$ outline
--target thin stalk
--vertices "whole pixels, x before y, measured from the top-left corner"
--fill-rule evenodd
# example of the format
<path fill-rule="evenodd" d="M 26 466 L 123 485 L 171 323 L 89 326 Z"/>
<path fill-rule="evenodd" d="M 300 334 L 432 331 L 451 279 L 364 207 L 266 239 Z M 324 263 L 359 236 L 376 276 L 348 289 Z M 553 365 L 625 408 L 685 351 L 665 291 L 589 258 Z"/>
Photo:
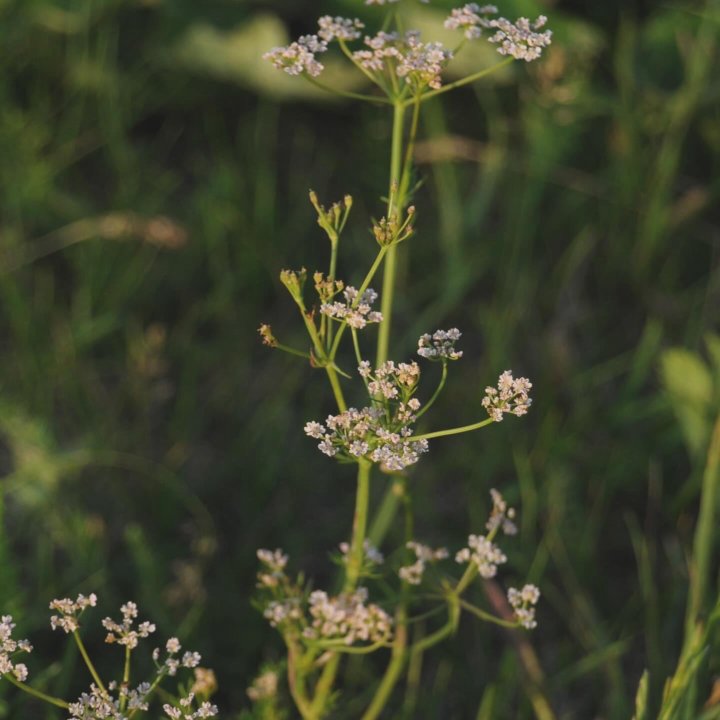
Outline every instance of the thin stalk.
<path fill-rule="evenodd" d="M 290 354 L 310 360 L 311 357 L 309 353 L 302 351 L 296 349 L 282 344 L 281 343 L 277 343 L 274 348 Z"/>
<path fill-rule="evenodd" d="M 355 60 L 352 53 L 345 42 L 345 41 L 339 38 L 338 40 L 341 50 L 346 56 L 356 67 L 362 73 L 374 84 L 381 88 L 386 94 L 389 94 L 387 88 L 379 81 L 378 77 L 369 71 Z M 382 102 L 387 103 L 392 102 L 388 99 L 383 97 Z"/>
<path fill-rule="evenodd" d="M 391 102 L 387 98 L 371 96 L 332 88 L 310 76 L 303 72 L 303 77 L 315 86 L 326 92 L 342 97 L 375 103 L 388 104 Z"/>
<path fill-rule="evenodd" d="M 459 599 L 460 606 L 472 614 L 485 621 L 490 622 L 503 627 L 514 629 L 518 627 L 518 623 L 504 620 L 493 615 L 477 607 L 466 601 Z"/>
<path fill-rule="evenodd" d="M 67 702 L 59 698 L 48 695 L 29 686 L 24 683 L 17 680 L 10 672 L 1 676 L 3 679 L 8 681 L 21 690 L 38 699 L 63 709 L 68 709 L 69 705 Z"/>
<path fill-rule="evenodd" d="M 408 194 L 415 143 L 419 121 L 420 109 L 420 95 L 415 95 L 413 102 L 413 111 L 408 139 L 401 176 L 399 191 L 399 197 L 406 198 Z"/>
<path fill-rule="evenodd" d="M 360 350 L 359 343 L 356 330 L 352 327 L 351 332 L 356 360 L 359 366 L 362 361 L 362 356 Z M 367 378 L 363 377 L 366 387 L 367 385 Z"/>
<path fill-rule="evenodd" d="M 333 240 L 331 237 L 331 254 L 328 278 L 332 283 L 336 277 L 338 247 L 339 243 L 337 238 Z M 331 347 L 334 330 L 332 321 L 327 316 L 323 315 L 323 321 L 327 321 L 328 324 L 327 329 L 327 347 Z"/>
<path fill-rule="evenodd" d="M 285 639 L 288 649 L 288 665 L 287 669 L 289 689 L 294 702 L 304 720 L 309 720 L 314 717 L 311 712 L 309 700 L 306 694 L 302 678 L 299 678 L 297 672 L 297 657 L 298 651 L 294 641 Z"/>
<path fill-rule="evenodd" d="M 126 689 L 129 687 L 130 675 L 130 666 L 131 650 L 129 646 L 125 646 L 125 655 L 122 684 Z M 120 696 L 120 708 L 121 712 L 125 710 L 128 698 L 127 694 L 125 694 Z"/>
<path fill-rule="evenodd" d="M 443 362 L 441 379 L 435 391 L 427 404 L 416 413 L 416 420 L 418 419 L 430 409 L 439 396 L 446 382 L 448 371 L 448 363 L 444 360 Z"/>
<path fill-rule="evenodd" d="M 380 366 L 387 360 L 397 268 L 396 257 L 397 249 L 395 245 L 388 249 L 384 270 L 381 303 L 381 310 L 384 321 L 380 324 L 376 359 L 376 366 Z M 395 211 L 399 217 L 403 209 L 404 203 L 404 198 L 398 196 L 395 203 L 397 207 L 393 207 L 393 199 L 396 193 L 392 190 L 396 184 L 399 188 L 401 173 L 405 104 L 400 102 L 395 102 L 394 106 L 391 151 L 391 157 L 387 214 L 389 219 Z"/>
<path fill-rule="evenodd" d="M 409 651 L 413 654 L 423 651 L 437 644 L 454 633 L 459 623 L 460 609 L 459 599 L 456 595 L 452 594 L 447 597 L 448 609 L 448 620 L 446 624 L 433 633 L 423 638 L 411 646 Z"/>
<path fill-rule="evenodd" d="M 368 536 L 373 545 L 380 546 L 392 523 L 397 511 L 398 504 L 405 491 L 405 486 L 401 479 L 393 479 L 390 484 L 377 511 Z"/>
<path fill-rule="evenodd" d="M 152 694 L 158 687 L 161 682 L 165 676 L 165 671 L 160 671 L 148 690 L 143 697 L 149 698 Z M 132 719 L 140 709 L 136 707 L 128 713 L 128 720 Z"/>
<path fill-rule="evenodd" d="M 78 631 L 74 630 L 73 636 L 85 663 L 90 673 L 98 688 L 107 696 L 108 693 L 93 664 L 89 657 Z"/>
<path fill-rule="evenodd" d="M 492 418 L 488 418 L 488 419 L 472 424 L 465 426 L 411 436 L 405 439 L 408 441 L 418 441 L 424 439 L 429 439 L 446 436 L 464 433 L 479 429 L 495 422 Z"/>
<path fill-rule="evenodd" d="M 476 81 L 508 65 L 514 61 L 514 58 L 508 58 L 497 64 L 454 82 L 444 85 L 440 88 L 421 95 L 420 102 L 424 102 L 437 96 Z"/>
<path fill-rule="evenodd" d="M 712 573 L 712 553 L 717 525 L 716 515 L 720 482 L 720 416 L 715 423 L 709 446 L 704 474 L 697 528 L 695 534 L 693 550 L 693 561 L 685 625 L 685 649 L 687 650 L 697 622 L 702 613 L 707 602 L 708 589 Z"/>
<path fill-rule="evenodd" d="M 339 381 L 337 371 L 333 365 L 327 365 L 325 369 L 327 373 L 336 402 L 341 413 L 345 412 L 347 410 L 347 406 L 344 397 Z"/>

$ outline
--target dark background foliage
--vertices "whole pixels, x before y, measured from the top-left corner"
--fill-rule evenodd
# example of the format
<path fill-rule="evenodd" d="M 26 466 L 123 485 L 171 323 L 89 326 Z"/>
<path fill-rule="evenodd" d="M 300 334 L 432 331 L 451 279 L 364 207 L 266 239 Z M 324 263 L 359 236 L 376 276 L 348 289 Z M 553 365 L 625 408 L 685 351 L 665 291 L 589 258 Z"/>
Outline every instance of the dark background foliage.
<path fill-rule="evenodd" d="M 386 186 L 389 120 L 382 110 L 322 98 L 309 86 L 275 72 L 259 59 L 263 51 L 313 27 L 318 13 L 373 16 L 358 0 L 247 2 L 240 0 L 5 0 L 0 3 L 0 418 L 3 532 L 0 542 L 0 599 L 38 646 L 30 666 L 56 694 L 79 693 L 78 675 L 55 663 L 42 675 L 43 660 L 63 657 L 63 645 L 47 631 L 47 600 L 96 589 L 106 614 L 130 597 L 169 635 L 179 633 L 217 670 L 227 717 L 246 706 L 245 688 L 261 663 L 282 658 L 282 644 L 252 606 L 256 548 L 282 546 L 321 587 L 332 580 L 331 550 L 349 534 L 354 489 L 351 472 L 328 461 L 302 433 L 302 424 L 333 409 L 322 377 L 301 362 L 259 346 L 256 327 L 269 321 L 285 343 L 302 345 L 302 329 L 276 277 L 280 267 L 324 267 L 327 249 L 306 199 L 310 185 L 326 203 L 350 193 L 356 200 L 341 257 L 340 276 L 357 282 L 375 252 L 367 228 Z M 680 647 L 691 544 L 710 418 L 716 413 L 720 353 L 714 341 L 720 300 L 718 11 L 715 3 L 506 0 L 503 15 L 547 13 L 556 41 L 545 58 L 427 105 L 417 152 L 418 232 L 402 256 L 393 356 L 409 358 L 419 333 L 439 327 L 460 326 L 466 358 L 455 366 L 432 426 L 477 419 L 484 386 L 507 367 L 534 380 L 533 412 L 471 436 L 439 441 L 411 474 L 419 538 L 456 548 L 484 523 L 490 486 L 500 488 L 520 509 L 521 534 L 509 544 L 508 582 L 529 579 L 543 587 L 539 629 L 532 635 L 559 718 L 628 718 L 640 672 L 649 666 L 655 703 Z M 532 717 L 516 655 L 502 633 L 465 618 L 460 635 L 427 658 L 411 717 Z M 4 717 L 47 717 L 3 685 Z M 366 693 L 366 670 L 353 668 L 348 695 Z M 716 653 L 705 670 L 704 692 L 719 669 Z M 440 19 L 452 3 L 432 3 Z"/>

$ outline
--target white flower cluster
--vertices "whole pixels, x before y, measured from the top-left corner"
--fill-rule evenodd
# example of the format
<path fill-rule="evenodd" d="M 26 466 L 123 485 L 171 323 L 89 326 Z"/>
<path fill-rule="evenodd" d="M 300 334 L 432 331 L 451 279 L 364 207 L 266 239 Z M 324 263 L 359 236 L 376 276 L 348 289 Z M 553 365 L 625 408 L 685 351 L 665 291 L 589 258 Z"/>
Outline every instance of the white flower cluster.
<path fill-rule="evenodd" d="M 287 622 L 302 621 L 304 617 L 298 598 L 289 598 L 284 600 L 274 600 L 270 602 L 264 610 L 263 615 L 268 621 L 271 627 L 279 627 Z"/>
<path fill-rule="evenodd" d="M 428 334 L 422 335 L 418 341 L 418 355 L 426 359 L 433 360 L 456 360 L 462 358 L 463 352 L 455 350 L 455 344 L 463 334 L 456 328 L 452 328 L 446 331 L 444 330 L 437 330 L 432 335 Z"/>
<path fill-rule="evenodd" d="M 351 408 L 337 416 L 327 416 L 326 426 L 314 421 L 306 423 L 304 430 L 308 436 L 321 440 L 317 447 L 326 455 L 352 461 L 361 458 L 366 458 L 390 471 L 398 471 L 417 462 L 421 454 L 428 451 L 427 440 L 411 441 L 407 439 L 413 432 L 407 424 L 414 419 L 410 405 L 413 400 L 406 403 L 399 403 L 394 416 L 388 421 L 386 408 L 381 407 Z"/>
<path fill-rule="evenodd" d="M 128 602 L 120 607 L 123 618 L 121 625 L 108 617 L 102 620 L 103 627 L 109 631 L 105 641 L 108 643 L 116 643 L 123 645 L 132 650 L 138 646 L 139 639 L 147 637 L 156 630 L 156 626 L 152 623 L 145 621 L 139 624 L 137 629 L 133 629 L 134 622 L 138 615 L 138 610 L 137 605 L 133 602 Z"/>
<path fill-rule="evenodd" d="M 14 663 L 10 656 L 19 651 L 30 653 L 33 649 L 28 640 L 16 640 L 12 638 L 12 632 L 15 626 L 10 615 L 0 616 L 0 676 L 11 673 L 17 681 L 23 682 L 27 679 L 28 673 L 26 665 L 22 663 Z"/>
<path fill-rule="evenodd" d="M 372 565 L 380 565 L 384 563 L 384 557 L 377 547 L 375 547 L 369 539 L 365 539 L 363 545 L 363 561 Z M 343 562 L 347 562 L 347 558 L 350 551 L 350 544 L 346 542 L 343 542 L 338 545 L 342 555 Z"/>
<path fill-rule="evenodd" d="M 462 549 L 456 555 L 456 562 L 461 563 L 473 562 L 477 566 L 479 573 L 482 577 L 487 579 L 495 576 L 497 572 L 497 566 L 506 562 L 507 558 L 500 548 L 494 544 L 486 537 L 482 535 L 470 535 L 468 539 L 468 547 Z"/>
<path fill-rule="evenodd" d="M 284 570 L 288 561 L 288 555 L 283 553 L 279 548 L 274 551 L 260 548 L 257 552 L 257 556 L 264 568 L 258 574 L 258 587 L 266 587 L 270 588 L 277 587 L 280 581 L 285 575 Z"/>
<path fill-rule="evenodd" d="M 419 31 L 411 30 L 404 34 L 380 32 L 373 37 L 365 36 L 365 44 L 371 49 L 355 51 L 352 56 L 356 62 L 369 72 L 381 72 L 385 70 L 404 80 L 414 91 L 419 91 L 426 87 L 437 89 L 441 87 L 441 72 L 452 58 L 452 53 L 439 42 L 422 43 Z"/>
<path fill-rule="evenodd" d="M 402 399 L 407 401 L 408 410 L 416 413 L 420 406 L 420 402 L 409 398 L 416 388 L 420 377 L 420 368 L 414 361 L 410 363 L 400 363 L 396 365 L 393 361 L 385 361 L 373 374 L 369 361 L 361 361 L 357 371 L 368 383 L 368 390 L 372 397 L 380 397 L 386 400 L 395 400 Z"/>
<path fill-rule="evenodd" d="M 170 637 L 166 643 L 165 649 L 168 654 L 162 665 L 158 665 L 158 669 L 163 671 L 168 675 L 174 677 L 180 667 L 191 669 L 192 668 L 197 668 L 201 660 L 201 656 L 198 652 L 192 651 L 185 651 L 180 659 L 175 656 L 183 649 L 177 637 Z M 155 648 L 152 654 L 153 660 L 158 663 L 160 656 L 160 648 Z"/>
<path fill-rule="evenodd" d="M 374 289 L 368 288 L 358 297 L 358 292 L 353 286 L 348 286 L 342 291 L 346 302 L 323 303 L 320 308 L 321 314 L 345 322 L 351 327 L 357 329 L 363 329 L 369 323 L 380 323 L 383 319 L 382 313 L 372 310 L 372 306 L 378 296 Z"/>
<path fill-rule="evenodd" d="M 87 607 L 95 607 L 97 603 L 97 597 L 93 592 L 87 597 L 80 593 L 75 601 L 68 598 L 59 599 L 55 599 L 50 602 L 49 608 L 60 613 L 60 615 L 53 615 L 50 619 L 51 626 L 53 630 L 60 628 L 67 634 L 75 632 L 79 628 L 78 617 Z"/>
<path fill-rule="evenodd" d="M 328 43 L 334 40 L 352 41 L 359 38 L 361 34 L 359 30 L 363 28 L 364 24 L 359 19 L 348 19 L 340 17 L 334 17 L 327 15 L 322 17 L 318 20 L 319 28 L 317 35 L 324 41 Z"/>
<path fill-rule="evenodd" d="M 207 701 L 202 702 L 194 712 L 192 708 L 195 694 L 191 692 L 185 697 L 179 700 L 179 706 L 176 707 L 169 704 L 163 705 L 163 709 L 167 716 L 173 720 L 202 720 L 206 718 L 215 717 L 218 713 L 218 708 Z"/>
<path fill-rule="evenodd" d="M 492 387 L 486 387 L 482 404 L 492 419 L 497 422 L 503 421 L 503 413 L 509 413 L 519 416 L 526 415 L 532 402 L 528 396 L 533 384 L 525 377 L 514 379 L 511 371 L 507 370 L 500 375 L 496 389 Z"/>
<path fill-rule="evenodd" d="M 508 591 L 508 600 L 514 611 L 515 617 L 522 626 L 528 629 L 532 629 L 536 627 L 537 623 L 535 619 L 535 607 L 540 597 L 540 591 L 535 585 L 527 584 L 520 590 L 511 587 Z"/>
<path fill-rule="evenodd" d="M 295 76 L 305 73 L 312 77 L 318 77 L 325 67 L 316 59 L 315 55 L 327 51 L 327 43 L 314 35 L 307 35 L 301 37 L 296 41 L 287 46 L 278 46 L 263 54 L 263 59 L 270 61 L 276 68 L 282 70 L 290 75 Z"/>
<path fill-rule="evenodd" d="M 410 584 L 417 585 L 421 583 L 427 563 L 430 563 L 445 559 L 449 556 L 448 550 L 442 547 L 434 550 L 430 547 L 414 541 L 409 541 L 405 546 L 416 554 L 416 562 L 411 565 L 401 567 L 398 572 L 399 577 L 404 581 Z"/>
<path fill-rule="evenodd" d="M 314 591 L 309 595 L 309 612 L 313 619 L 310 627 L 305 628 L 303 635 L 310 639 L 340 639 L 347 645 L 351 645 L 358 641 L 363 642 L 378 642 L 391 638 L 392 618 L 376 604 L 366 604 L 368 595 L 366 589 L 361 587 L 352 593 L 331 597 L 325 592 L 320 590 Z"/>
<path fill-rule="evenodd" d="M 543 32 L 537 32 L 547 23 L 547 18 L 541 14 L 532 24 L 527 18 L 521 17 L 514 23 L 504 18 L 500 18 L 490 21 L 490 27 L 497 29 L 496 33 L 489 38 L 489 42 L 499 44 L 498 51 L 501 55 L 509 55 L 516 59 L 530 62 L 539 58 L 543 49 L 551 44 L 552 32 L 548 30 Z"/>
<path fill-rule="evenodd" d="M 480 37 L 482 33 L 482 28 L 490 27 L 488 19 L 481 17 L 485 15 L 495 14 L 499 11 L 495 5 L 486 5 L 481 7 L 475 3 L 470 3 L 460 8 L 453 9 L 450 16 L 445 20 L 444 25 L 445 29 L 455 30 L 460 29 L 464 30 L 464 34 L 467 39 L 476 39 Z"/>
<path fill-rule="evenodd" d="M 277 694 L 278 684 L 278 673 L 272 670 L 267 670 L 259 675 L 253 682 L 251 686 L 246 691 L 249 698 L 254 702 L 270 699 Z"/>
<path fill-rule="evenodd" d="M 69 704 L 68 711 L 70 714 L 70 720 L 103 720 L 107 719 L 116 720 L 124 720 L 124 716 L 120 713 L 119 706 L 119 700 L 113 697 L 92 683 L 89 693 L 82 693 L 77 701 Z"/>
<path fill-rule="evenodd" d="M 507 535 L 516 535 L 517 529 L 514 520 L 516 514 L 514 508 L 509 508 L 506 502 L 499 491 L 493 488 L 490 492 L 493 504 L 490 516 L 486 524 L 486 528 L 490 533 L 494 533 L 500 528 Z"/>

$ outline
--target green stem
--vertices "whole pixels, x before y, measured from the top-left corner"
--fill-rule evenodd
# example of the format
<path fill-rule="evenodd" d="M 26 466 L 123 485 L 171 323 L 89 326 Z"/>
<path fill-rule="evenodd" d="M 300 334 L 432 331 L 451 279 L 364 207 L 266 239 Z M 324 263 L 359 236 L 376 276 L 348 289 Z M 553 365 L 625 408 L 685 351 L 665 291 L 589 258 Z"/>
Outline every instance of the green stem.
<path fill-rule="evenodd" d="M 131 650 L 129 646 L 125 646 L 125 659 L 124 664 L 122 684 L 125 689 L 129 689 L 130 673 L 130 664 Z M 127 694 L 125 694 L 120 696 L 120 708 L 121 714 L 125 709 L 128 698 Z"/>
<path fill-rule="evenodd" d="M 312 84 L 328 93 L 342 97 L 375 103 L 388 104 L 391 102 L 387 98 L 371 96 L 332 88 L 310 76 L 303 72 L 303 77 Z"/>
<path fill-rule="evenodd" d="M 339 380 L 337 371 L 333 365 L 326 365 L 326 370 L 338 408 L 341 413 L 346 412 L 347 407 Z"/>
<path fill-rule="evenodd" d="M 422 408 L 419 411 L 416 415 L 416 420 L 418 419 L 430 409 L 439 396 L 446 383 L 448 368 L 448 362 L 443 359 L 442 375 L 438 386 L 427 404 Z"/>
<path fill-rule="evenodd" d="M 85 663 L 98 688 L 106 695 L 109 695 L 93 664 L 89 657 L 78 631 L 74 630 L 73 636 Z"/>
<path fill-rule="evenodd" d="M 309 353 L 302 351 L 296 349 L 279 343 L 277 343 L 274 347 L 279 350 L 309 360 L 311 356 Z"/>
<path fill-rule="evenodd" d="M 381 303 L 381 310 L 384 321 L 380 324 L 376 359 L 376 367 L 382 365 L 387 359 L 388 355 L 393 303 L 397 269 L 396 257 L 397 247 L 392 245 L 388 251 L 384 269 Z M 404 199 L 398 195 L 395 203 L 397 207 L 393 208 L 393 200 L 396 194 L 394 190 L 395 186 L 399 187 L 401 180 L 402 149 L 405 105 L 397 100 L 394 104 L 390 173 L 388 197 L 388 220 L 395 211 L 400 218 L 404 205 Z"/>
<path fill-rule="evenodd" d="M 420 102 L 424 102 L 437 96 L 476 81 L 508 65 L 514 61 L 514 58 L 507 58 L 504 61 L 454 82 L 444 85 L 439 89 L 428 92 L 421 96 Z M 409 104 L 409 100 L 406 104 Z"/>
<path fill-rule="evenodd" d="M 287 669 L 289 690 L 296 706 L 304 720 L 309 720 L 314 717 L 311 712 L 309 700 L 306 694 L 303 677 L 298 676 L 297 662 L 298 660 L 298 648 L 294 641 L 286 638 L 288 650 L 288 665 Z"/>
<path fill-rule="evenodd" d="M 437 644 L 454 633 L 459 623 L 460 611 L 460 603 L 459 599 L 455 593 L 451 593 L 447 598 L 448 610 L 448 620 L 446 624 L 433 633 L 421 639 L 410 647 L 410 652 L 414 654 L 425 650 Z"/>
<path fill-rule="evenodd" d="M 69 705 L 67 702 L 59 698 L 48 695 L 29 686 L 24 683 L 19 681 L 10 673 L 0 676 L 3 679 L 8 681 L 15 686 L 25 692 L 38 699 L 63 709 L 68 709 Z"/>
<path fill-rule="evenodd" d="M 483 620 L 487 621 L 506 628 L 511 628 L 513 629 L 518 627 L 518 623 L 510 621 L 504 620 L 493 615 L 459 598 L 459 602 L 461 606 L 472 614 Z"/>
<path fill-rule="evenodd" d="M 472 424 L 465 426 L 427 433 L 408 437 L 405 441 L 418 441 L 424 439 L 429 439 L 446 436 L 464 433 L 479 429 L 495 422 L 492 418 L 488 418 L 488 419 Z"/>

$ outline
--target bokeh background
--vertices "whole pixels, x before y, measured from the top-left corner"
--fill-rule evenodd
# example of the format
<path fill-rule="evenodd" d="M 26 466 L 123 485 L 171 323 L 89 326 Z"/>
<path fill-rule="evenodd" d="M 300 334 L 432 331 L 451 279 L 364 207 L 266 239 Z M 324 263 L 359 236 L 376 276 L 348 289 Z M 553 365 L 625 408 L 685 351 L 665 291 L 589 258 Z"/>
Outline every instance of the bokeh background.
<path fill-rule="evenodd" d="M 329 98 L 263 63 L 262 51 L 312 29 L 319 13 L 359 16 L 372 25 L 379 13 L 358 0 L 3 0 L 0 4 L 0 504 L 0 602 L 38 646 L 30 667 L 44 688 L 72 697 L 84 681 L 76 657 L 46 626 L 49 599 L 94 590 L 102 599 L 98 619 L 132 597 L 165 635 L 180 634 L 217 671 L 224 717 L 237 717 L 248 705 L 245 690 L 261 663 L 282 658 L 282 643 L 252 606 L 256 548 L 282 546 L 320 587 L 332 581 L 331 551 L 349 534 L 354 490 L 353 473 L 320 455 L 301 427 L 333 409 L 323 377 L 300 361 L 261 346 L 255 328 L 267 321 L 286 344 L 302 345 L 303 328 L 276 276 L 282 267 L 325 268 L 327 248 L 306 195 L 311 186 L 327 204 L 350 192 L 355 202 L 340 261 L 340 276 L 356 283 L 375 254 L 368 219 L 380 213 L 388 166 L 389 118 L 385 110 Z M 711 424 L 718 415 L 720 263 L 720 79 L 717 73 L 720 15 L 717 2 L 502 0 L 504 16 L 548 14 L 555 42 L 547 56 L 427 104 L 416 154 L 418 230 L 402 257 L 392 356 L 409 359 L 420 333 L 454 325 L 462 329 L 465 358 L 455 366 L 431 427 L 480 418 L 483 388 L 507 367 L 534 380 L 533 412 L 470 436 L 441 440 L 411 473 L 419 538 L 456 548 L 485 521 L 489 487 L 498 487 L 520 510 L 521 534 L 506 546 L 510 559 L 504 582 L 535 581 L 544 591 L 533 639 L 559 719 L 629 718 L 642 669 L 649 667 L 654 704 L 679 652 L 700 483 Z M 465 618 L 460 635 L 428 657 L 404 718 L 532 718 L 516 654 L 503 633 Z M 1 685 L 0 718 L 58 718 Z M 430 6 L 408 5 L 416 27 L 436 29 L 454 3 L 436 0 Z M 462 74 L 496 58 L 488 48 L 473 51 L 456 65 Z M 332 80 L 344 88 L 363 86 L 338 60 Z M 709 694 L 720 657 L 710 652 L 701 691 Z M 367 675 L 355 668 L 349 695 L 367 692 Z M 88 643 L 101 650 L 100 628 Z"/>

